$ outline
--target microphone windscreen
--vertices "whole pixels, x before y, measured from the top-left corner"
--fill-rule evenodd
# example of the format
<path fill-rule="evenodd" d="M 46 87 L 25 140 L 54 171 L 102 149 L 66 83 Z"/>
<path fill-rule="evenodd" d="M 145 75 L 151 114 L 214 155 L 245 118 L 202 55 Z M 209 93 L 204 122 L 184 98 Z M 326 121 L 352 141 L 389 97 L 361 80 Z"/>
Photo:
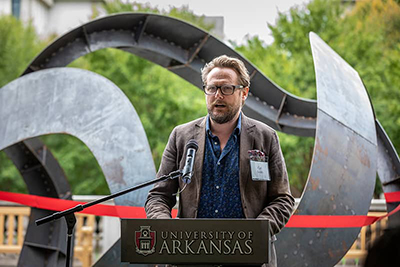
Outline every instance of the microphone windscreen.
<path fill-rule="evenodd" d="M 197 151 L 198 147 L 198 144 L 196 140 L 192 139 L 190 140 L 189 140 L 186 146 L 186 149 L 190 149 L 191 148 Z"/>

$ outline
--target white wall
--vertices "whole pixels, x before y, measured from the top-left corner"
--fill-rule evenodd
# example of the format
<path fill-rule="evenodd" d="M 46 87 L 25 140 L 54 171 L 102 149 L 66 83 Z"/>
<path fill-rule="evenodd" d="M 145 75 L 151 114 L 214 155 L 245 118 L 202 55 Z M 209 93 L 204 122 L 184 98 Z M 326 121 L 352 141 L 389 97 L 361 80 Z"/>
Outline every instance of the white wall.
<path fill-rule="evenodd" d="M 11 14 L 12 10 L 11 12 L 11 0 L 0 0 L 0 15 Z"/>
<path fill-rule="evenodd" d="M 76 0 L 21 0 L 20 19 L 25 23 L 31 23 L 34 27 L 39 35 L 43 37 L 56 33 L 58 35 L 63 34 L 89 21 L 92 14 L 92 9 L 93 5 L 101 5 L 101 0 L 84 0 L 80 1 Z M 11 3 L 12 0 L 0 0 L 0 15 L 8 14 L 12 14 Z"/>
<path fill-rule="evenodd" d="M 48 34 L 55 33 L 59 35 L 63 34 L 89 21 L 92 13 L 92 5 L 100 5 L 100 3 L 93 3 L 89 1 L 76 2 L 74 1 L 69 2 L 67 1 L 55 1 L 55 2 L 50 12 L 47 31 Z"/>
<path fill-rule="evenodd" d="M 48 17 L 49 7 L 48 5 L 41 1 L 35 0 L 21 0 L 20 19 L 25 23 L 31 23 L 34 27 L 38 34 L 43 36 L 47 34 Z"/>
<path fill-rule="evenodd" d="M 224 39 L 224 17 L 220 16 L 205 16 L 204 18 L 204 22 L 214 24 L 214 29 L 211 30 L 211 34 L 221 39 Z"/>

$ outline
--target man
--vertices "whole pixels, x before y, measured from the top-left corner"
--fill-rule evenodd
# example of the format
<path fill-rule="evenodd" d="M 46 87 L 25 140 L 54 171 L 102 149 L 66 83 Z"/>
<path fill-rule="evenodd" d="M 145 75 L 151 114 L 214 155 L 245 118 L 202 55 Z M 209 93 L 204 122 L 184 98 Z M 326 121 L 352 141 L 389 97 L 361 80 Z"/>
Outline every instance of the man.
<path fill-rule="evenodd" d="M 273 238 L 286 224 L 293 210 L 294 200 L 290 192 L 286 168 L 276 132 L 268 126 L 258 121 L 246 117 L 241 111 L 249 92 L 250 78 L 242 61 L 225 56 L 219 56 L 203 67 L 202 73 L 208 116 L 193 121 L 176 127 L 172 132 L 162 158 L 161 166 L 157 175 L 161 176 L 184 167 L 186 154 L 185 147 L 190 139 L 195 139 L 199 146 L 195 159 L 194 170 L 192 181 L 180 194 L 178 216 L 184 218 L 257 218 L 270 220 Z M 180 180 L 175 179 L 157 183 L 149 193 L 145 207 L 148 218 L 171 218 L 171 209 L 176 203 L 175 193 L 186 185 Z M 271 260 L 269 266 L 276 266 L 276 257 L 274 245 L 272 247 Z M 261 174 L 254 171 L 257 166 L 264 170 Z"/>

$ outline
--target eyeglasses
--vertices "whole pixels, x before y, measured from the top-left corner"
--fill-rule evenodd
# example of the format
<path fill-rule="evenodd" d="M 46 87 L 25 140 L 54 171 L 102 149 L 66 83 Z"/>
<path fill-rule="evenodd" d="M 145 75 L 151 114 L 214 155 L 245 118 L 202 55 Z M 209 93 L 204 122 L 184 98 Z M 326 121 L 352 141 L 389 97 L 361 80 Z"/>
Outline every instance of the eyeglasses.
<path fill-rule="evenodd" d="M 215 85 L 203 85 L 203 89 L 206 95 L 214 95 L 216 94 L 218 89 L 220 89 L 220 92 L 224 95 L 231 95 L 234 93 L 235 89 L 242 89 L 245 87 L 241 85 L 230 85 L 226 84 L 224 85 L 219 86 Z"/>

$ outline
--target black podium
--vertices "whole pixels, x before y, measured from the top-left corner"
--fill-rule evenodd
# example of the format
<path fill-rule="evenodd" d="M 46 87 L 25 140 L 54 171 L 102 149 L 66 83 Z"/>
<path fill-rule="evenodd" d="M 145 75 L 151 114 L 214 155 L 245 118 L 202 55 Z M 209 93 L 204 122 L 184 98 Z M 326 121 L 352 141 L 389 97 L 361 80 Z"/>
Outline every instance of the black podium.
<path fill-rule="evenodd" d="M 270 226 L 268 220 L 219 219 L 122 219 L 121 224 L 121 261 L 138 264 L 163 264 L 186 265 L 216 265 L 220 264 L 229 265 L 259 265 L 269 262 L 270 254 Z"/>

